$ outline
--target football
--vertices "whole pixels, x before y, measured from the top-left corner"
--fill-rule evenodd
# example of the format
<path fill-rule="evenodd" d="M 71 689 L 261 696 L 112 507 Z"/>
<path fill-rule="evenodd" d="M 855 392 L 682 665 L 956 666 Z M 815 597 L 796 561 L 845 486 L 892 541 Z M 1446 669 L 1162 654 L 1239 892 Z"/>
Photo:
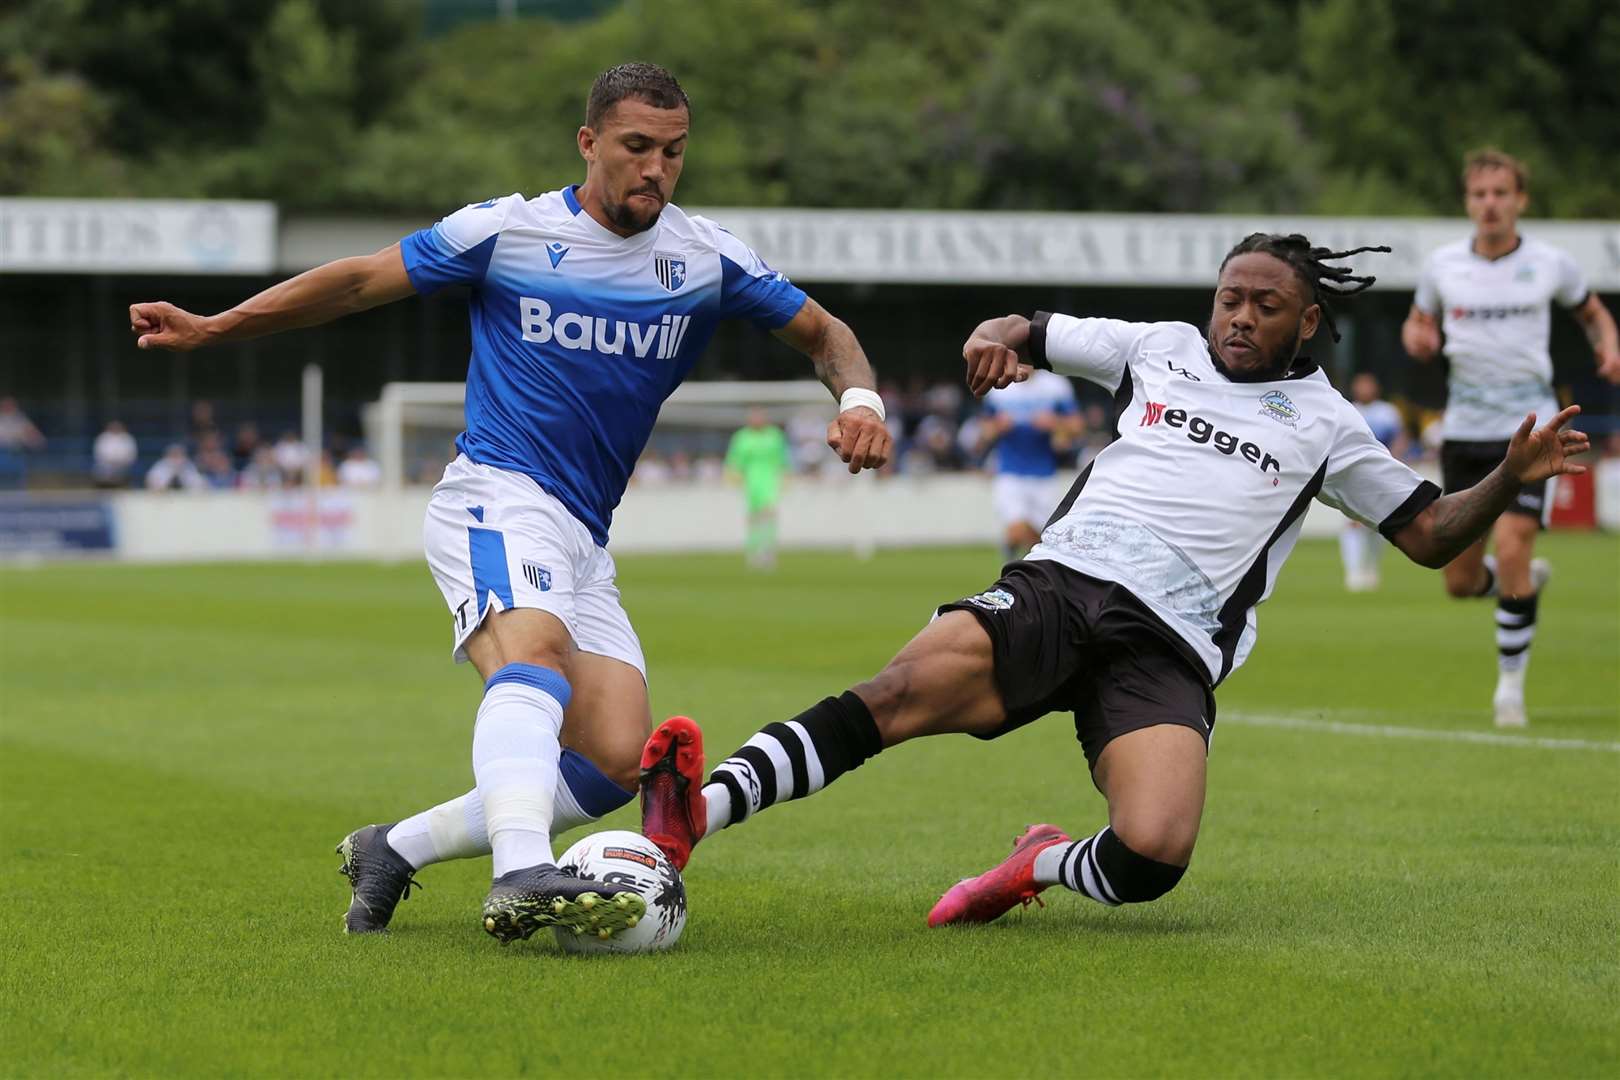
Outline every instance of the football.
<path fill-rule="evenodd" d="M 629 886 L 645 897 L 647 912 L 638 924 L 607 940 L 579 934 L 565 927 L 554 927 L 558 942 L 565 951 L 579 953 L 631 953 L 663 950 L 673 946 L 680 937 L 687 918 L 686 893 L 681 875 L 663 852 L 644 836 L 624 829 L 594 833 L 573 844 L 558 860 L 564 871 L 592 880 Z"/>

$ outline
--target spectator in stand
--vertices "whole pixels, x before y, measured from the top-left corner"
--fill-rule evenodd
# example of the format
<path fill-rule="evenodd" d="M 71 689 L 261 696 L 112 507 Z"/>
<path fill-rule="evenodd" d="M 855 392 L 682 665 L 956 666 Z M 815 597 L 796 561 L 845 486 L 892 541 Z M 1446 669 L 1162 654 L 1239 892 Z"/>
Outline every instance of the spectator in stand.
<path fill-rule="evenodd" d="M 684 449 L 677 449 L 670 454 L 669 462 L 671 480 L 677 483 L 689 483 L 694 477 L 694 468 L 692 455 Z"/>
<path fill-rule="evenodd" d="M 231 449 L 233 465 L 239 472 L 247 469 L 262 444 L 261 436 L 256 425 L 251 422 L 243 422 L 237 429 Z"/>
<path fill-rule="evenodd" d="M 636 463 L 632 475 L 632 481 L 638 485 L 649 486 L 661 486 L 670 482 L 672 475 L 671 468 L 663 456 L 655 451 L 644 451 Z"/>
<path fill-rule="evenodd" d="M 923 395 L 923 405 L 928 414 L 940 417 L 955 425 L 961 414 L 964 401 L 964 391 L 962 386 L 954 382 L 942 382 L 928 388 Z"/>
<path fill-rule="evenodd" d="M 318 457 L 318 478 L 319 486 L 326 488 L 337 486 L 338 480 L 336 465 L 332 452 L 328 449 L 322 449 Z"/>
<path fill-rule="evenodd" d="M 375 488 L 381 485 L 382 471 L 379 463 L 370 457 L 363 446 L 357 445 L 349 450 L 337 471 L 337 479 L 339 486 L 351 488 Z"/>
<path fill-rule="evenodd" d="M 695 482 L 711 484 L 723 482 L 725 469 L 724 460 L 720 457 L 709 453 L 696 458 L 693 464 L 693 478 Z"/>
<path fill-rule="evenodd" d="M 200 490 L 208 488 L 208 482 L 189 457 L 183 444 L 170 444 L 163 455 L 146 474 L 145 485 L 149 490 Z"/>
<path fill-rule="evenodd" d="M 795 471 L 808 472 L 818 469 L 825 454 L 825 435 L 827 423 L 827 410 L 813 407 L 807 407 L 797 411 L 788 422 L 786 433 L 792 449 Z M 888 415 L 893 416 L 898 414 L 891 411 Z M 885 400 L 886 410 L 890 404 Z"/>
<path fill-rule="evenodd" d="M 138 445 L 123 423 L 117 420 L 110 420 L 94 441 L 92 449 L 92 477 L 94 485 L 99 488 L 112 489 L 126 488 L 130 484 L 134 466 L 138 456 Z"/>
<path fill-rule="evenodd" d="M 216 432 L 204 434 L 199 445 L 196 464 L 208 487 L 215 489 L 230 489 L 236 486 L 236 472 L 225 450 L 222 436 Z"/>
<path fill-rule="evenodd" d="M 249 462 L 240 472 L 238 479 L 239 487 L 246 490 L 274 490 L 284 486 L 282 474 L 276 463 L 275 455 L 270 445 L 260 444 L 253 454 Z"/>
<path fill-rule="evenodd" d="M 200 455 L 205 443 L 211 438 L 221 438 L 221 433 L 216 421 L 212 402 L 201 400 L 192 403 L 190 413 L 190 443 Z"/>
<path fill-rule="evenodd" d="M 305 470 L 309 463 L 308 449 L 292 431 L 283 433 L 273 448 L 274 459 L 285 486 L 297 486 L 303 483 Z"/>
<path fill-rule="evenodd" d="M 905 461 L 908 471 L 914 467 L 921 471 L 957 471 L 963 466 L 957 442 L 957 425 L 953 416 L 931 412 L 920 419 L 913 436 L 912 448 Z"/>
<path fill-rule="evenodd" d="M 27 475 L 25 452 L 37 451 L 44 448 L 46 441 L 42 433 L 23 412 L 14 397 L 0 398 L 0 488 L 23 487 Z"/>

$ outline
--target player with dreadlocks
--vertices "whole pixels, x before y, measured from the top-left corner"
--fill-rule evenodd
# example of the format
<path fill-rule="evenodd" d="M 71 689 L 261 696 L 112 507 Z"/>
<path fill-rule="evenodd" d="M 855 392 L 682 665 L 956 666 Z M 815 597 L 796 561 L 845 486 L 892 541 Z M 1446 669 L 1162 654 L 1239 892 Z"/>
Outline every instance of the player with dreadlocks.
<path fill-rule="evenodd" d="M 1378 529 L 1413 560 L 1437 569 L 1478 538 L 1522 485 L 1581 469 L 1565 459 L 1587 447 L 1584 435 L 1563 431 L 1573 407 L 1537 431 L 1526 418 L 1497 468 L 1476 486 L 1447 496 L 1390 455 L 1354 408 L 1298 350 L 1331 315 L 1329 303 L 1373 284 L 1334 262 L 1371 249 L 1337 252 L 1311 246 L 1304 237 L 1254 234 L 1232 248 L 1221 267 L 1207 332 L 1185 323 L 1135 323 L 1041 312 L 986 321 L 965 342 L 968 385 L 976 395 L 1027 377 L 1035 366 L 1094 381 L 1116 394 L 1116 438 L 1084 471 L 1047 523 L 1039 544 L 984 591 L 948 605 L 876 676 L 783 722 L 768 724 L 703 779 L 701 733 L 691 720 L 675 716 L 657 729 L 642 755 L 643 831 L 684 867 L 695 842 L 779 802 L 811 795 L 881 751 L 917 736 L 961 732 L 991 740 L 1055 711 L 1071 711 L 1092 781 L 1107 801 L 1108 824 L 1074 840 L 1056 825 L 1030 825 L 1001 865 L 949 888 L 927 917 L 930 925 L 988 921 L 1057 883 L 1106 905 L 1154 900 L 1175 886 L 1189 864 L 1203 813 L 1208 745 L 1216 714 L 1213 689 L 1248 657 L 1256 637 L 1255 607 L 1268 596 L 1315 497 Z"/>

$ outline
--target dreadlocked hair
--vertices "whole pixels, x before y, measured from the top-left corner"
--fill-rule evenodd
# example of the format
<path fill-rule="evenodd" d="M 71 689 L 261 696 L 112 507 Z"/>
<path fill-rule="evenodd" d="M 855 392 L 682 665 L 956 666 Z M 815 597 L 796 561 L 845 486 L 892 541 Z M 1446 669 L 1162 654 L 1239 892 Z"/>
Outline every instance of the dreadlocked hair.
<path fill-rule="evenodd" d="M 1246 236 L 1228 252 L 1221 264 L 1221 271 L 1232 258 L 1244 254 L 1261 252 L 1287 263 L 1307 289 L 1307 304 L 1318 304 L 1333 341 L 1340 340 L 1328 299 L 1355 295 L 1371 287 L 1376 277 L 1354 275 L 1348 267 L 1328 265 L 1329 261 L 1342 260 L 1358 254 L 1371 252 L 1388 253 L 1392 250 L 1386 246 L 1366 246 L 1337 252 L 1321 247 L 1313 247 L 1305 236 L 1298 234 L 1283 235 L 1257 232 Z"/>

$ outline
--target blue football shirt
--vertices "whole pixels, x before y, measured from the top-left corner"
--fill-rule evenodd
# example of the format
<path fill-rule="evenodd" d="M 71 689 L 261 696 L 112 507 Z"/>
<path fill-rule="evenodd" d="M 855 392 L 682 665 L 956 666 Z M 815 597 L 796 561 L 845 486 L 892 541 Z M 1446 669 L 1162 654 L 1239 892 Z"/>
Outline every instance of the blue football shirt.
<path fill-rule="evenodd" d="M 469 285 L 472 346 L 466 387 L 465 432 L 457 439 L 458 450 L 477 463 L 526 474 L 562 503 L 605 546 L 611 518 L 664 400 L 688 373 L 723 318 L 747 318 L 766 330 L 782 327 L 801 309 L 806 295 L 760 259 L 748 246 L 712 222 L 667 204 L 654 227 L 630 238 L 619 237 L 583 212 L 572 187 L 528 199 L 517 193 L 467 207 L 401 241 L 409 279 L 420 294 L 454 284 Z"/>
<path fill-rule="evenodd" d="M 998 474 L 1032 477 L 1050 477 L 1057 472 L 1057 455 L 1053 448 L 1051 433 L 1036 428 L 1033 423 L 1035 417 L 1043 413 L 1071 415 L 1078 411 L 1073 388 L 1068 379 L 1049 371 L 1035 370 L 1027 380 L 988 392 L 984 399 L 984 412 L 991 416 L 1004 415 L 1011 420 L 1013 426 L 1002 435 L 995 446 L 995 469 Z"/>

